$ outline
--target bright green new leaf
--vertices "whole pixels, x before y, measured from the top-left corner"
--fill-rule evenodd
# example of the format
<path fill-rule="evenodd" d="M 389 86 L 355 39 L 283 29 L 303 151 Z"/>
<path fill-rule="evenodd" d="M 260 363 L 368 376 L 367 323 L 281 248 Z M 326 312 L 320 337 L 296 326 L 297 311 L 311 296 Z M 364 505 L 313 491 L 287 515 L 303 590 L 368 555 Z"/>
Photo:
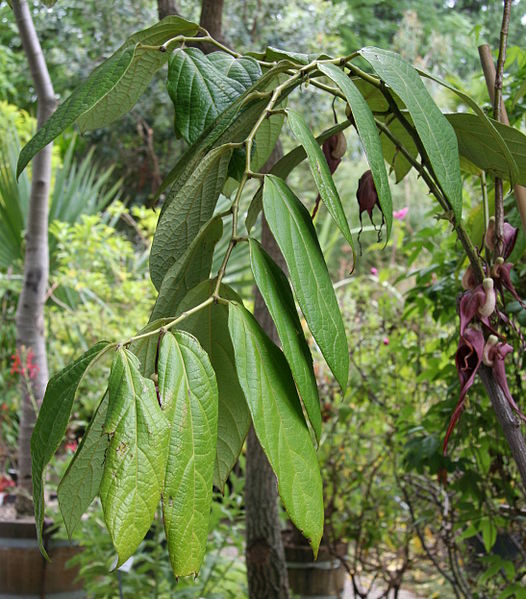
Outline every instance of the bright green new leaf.
<path fill-rule="evenodd" d="M 156 47 L 179 35 L 193 36 L 198 30 L 198 26 L 177 16 L 168 16 L 154 26 L 132 35 L 113 55 L 93 71 L 90 75 L 57 109 L 22 150 L 17 169 L 17 177 L 36 153 L 52 141 L 69 126 L 77 122 L 82 132 L 103 126 L 113 121 L 129 111 L 134 105 L 149 83 L 153 75 L 168 59 L 169 53 L 160 51 Z"/>
<path fill-rule="evenodd" d="M 123 564 L 136 550 L 151 526 L 160 499 L 165 469 L 169 435 L 169 426 L 158 403 L 154 382 L 141 376 L 137 358 L 127 350 L 119 349 L 116 353 L 110 375 L 108 389 L 109 402 L 103 430 L 109 436 L 110 442 L 106 452 L 104 472 L 99 491 L 106 524 L 118 556 L 115 568 Z"/>
<path fill-rule="evenodd" d="M 453 127 L 457 136 L 460 153 L 478 167 L 494 175 L 510 181 L 513 165 L 509 163 L 508 155 L 503 151 L 500 145 L 496 144 L 493 137 L 489 137 L 485 121 L 478 116 L 466 113 L 446 114 L 446 117 Z M 518 168 L 518 174 L 514 181 L 522 185 L 526 185 L 526 136 L 519 130 L 496 121 L 490 120 L 512 156 L 515 164 Z"/>
<path fill-rule="evenodd" d="M 163 512 L 168 549 L 173 570 L 176 576 L 184 576 L 198 573 L 205 554 L 212 497 L 212 490 L 217 432 L 218 393 L 215 375 L 208 357 L 195 338 L 186 332 L 176 331 L 173 335 L 169 332 L 162 338 L 159 359 L 159 390 L 164 411 L 171 426 L 168 456 L 163 493 Z"/>
<path fill-rule="evenodd" d="M 235 353 L 237 373 L 251 413 L 255 432 L 277 477 L 280 496 L 293 523 L 309 540 L 316 556 L 323 531 L 323 498 L 322 483 L 317 458 L 302 411 L 300 402 L 288 364 L 283 354 L 268 338 L 252 315 L 241 304 L 231 303 L 229 309 L 229 328 Z"/>
<path fill-rule="evenodd" d="M 221 218 L 216 216 L 203 226 L 191 243 L 186 251 L 168 270 L 162 281 L 158 297 L 150 317 L 150 321 L 175 315 L 179 303 L 191 288 L 209 277 L 215 245 L 221 239 L 223 227 Z"/>
<path fill-rule="evenodd" d="M 229 106 L 261 77 L 261 70 L 258 63 L 250 57 L 235 58 L 224 52 L 213 52 L 205 55 L 199 48 L 178 49 L 170 59 L 167 82 L 167 89 L 175 108 L 175 131 L 190 144 L 194 143 L 199 137 L 215 120 Z"/>
<path fill-rule="evenodd" d="M 103 474 L 105 455 L 109 442 L 108 436 L 103 431 L 103 427 L 106 417 L 108 402 L 108 395 L 106 392 L 83 437 L 81 442 L 58 487 L 58 502 L 67 532 L 70 539 L 79 522 L 93 500 L 98 495 Z"/>
<path fill-rule="evenodd" d="M 156 230 L 150 255 L 150 275 L 155 287 L 159 290 L 166 273 L 188 248 L 189 244 L 194 240 L 202 226 L 210 220 L 214 211 L 218 198 L 227 176 L 228 165 L 232 154 L 232 148 L 224 145 L 209 152 L 191 175 L 184 185 L 170 193 L 169 205 L 161 214 Z"/>
<path fill-rule="evenodd" d="M 321 432 L 321 418 L 320 405 L 311 354 L 303 333 L 291 290 L 286 277 L 280 269 L 257 241 L 250 239 L 250 249 L 251 267 L 257 285 L 275 324 L 287 360 L 303 403 L 317 440 L 319 441 Z"/>
<path fill-rule="evenodd" d="M 43 477 L 45 468 L 63 440 L 66 430 L 75 396 L 80 383 L 86 371 L 101 354 L 108 345 L 107 341 L 101 341 L 87 351 L 79 358 L 67 366 L 49 380 L 39 413 L 31 438 L 32 475 L 35 516 L 38 539 L 42 553 L 47 556 L 42 543 L 42 530 L 44 518 L 44 482 Z"/>
<path fill-rule="evenodd" d="M 360 54 L 367 60 L 381 79 L 392 88 L 405 104 L 413 120 L 414 125 L 430 162 L 437 181 L 452 207 L 457 219 L 461 220 L 462 208 L 462 184 L 461 180 L 457 140 L 452 127 L 433 100 L 424 85 L 416 70 L 396 53 L 373 47 L 367 47 L 360 50 Z"/>
<path fill-rule="evenodd" d="M 354 250 L 354 245 L 349 227 L 341 202 L 326 160 L 321 149 L 302 116 L 298 113 L 289 109 L 287 112 L 288 123 L 294 135 L 304 148 L 309 162 L 310 169 L 320 195 L 322 199 L 343 235 Z"/>
<path fill-rule="evenodd" d="M 384 161 L 381 142 L 371 110 L 359 91 L 350 78 L 346 76 L 342 70 L 332 64 L 320 64 L 319 69 L 337 85 L 343 93 L 350 107 L 356 128 L 363 146 L 372 174 L 380 205 L 386 222 L 387 232 L 387 238 L 389 238 L 392 226 L 392 201 L 387 174 Z"/>
<path fill-rule="evenodd" d="M 190 316 L 180 323 L 179 328 L 193 334 L 210 357 L 211 364 L 216 374 L 219 398 L 217 445 L 214 473 L 214 483 L 222 492 L 226 481 L 241 452 L 251 421 L 245 399 L 237 378 L 234 359 L 234 352 L 228 331 L 228 307 L 220 303 L 212 303 L 202 310 Z M 182 312 L 199 304 L 212 295 L 217 279 L 212 279 L 201 283 L 192 289 L 179 304 L 179 311 Z M 241 301 L 237 294 L 225 285 L 221 285 L 219 293 L 222 298 L 235 301 Z"/>
<path fill-rule="evenodd" d="M 266 219 L 286 261 L 295 295 L 311 331 L 320 349 L 341 387 L 345 389 L 347 384 L 349 365 L 349 357 L 345 331 L 337 300 L 309 213 L 288 187 L 285 182 L 274 176 L 270 175 L 265 177 L 263 193 L 263 206 Z"/>

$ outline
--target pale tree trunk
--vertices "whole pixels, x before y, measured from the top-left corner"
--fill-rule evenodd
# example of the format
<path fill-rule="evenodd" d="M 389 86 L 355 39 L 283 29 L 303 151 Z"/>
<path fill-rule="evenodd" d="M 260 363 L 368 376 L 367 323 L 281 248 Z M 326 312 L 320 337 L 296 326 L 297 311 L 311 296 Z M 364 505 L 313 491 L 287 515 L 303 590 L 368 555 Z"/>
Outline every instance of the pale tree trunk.
<path fill-rule="evenodd" d="M 180 11 L 177 4 L 175 0 L 158 0 L 157 4 L 158 6 L 158 12 L 159 20 L 161 20 L 167 16 L 172 15 L 180 15 Z"/>
<path fill-rule="evenodd" d="M 44 307 L 48 278 L 48 199 L 51 175 L 51 143 L 36 155 L 32 163 L 32 182 L 27 222 L 23 285 L 18 304 L 16 317 L 17 349 L 22 359 L 31 351 L 33 355 L 32 362 L 37 367 L 29 379 L 27 367 L 22 387 L 22 405 L 19 438 L 18 471 L 19 482 L 22 492 L 17 501 L 18 514 L 32 512 L 32 503 L 29 498 L 32 492 L 31 471 L 30 439 L 36 417 L 35 406 L 42 401 L 48 378 L 48 369 L 46 355 L 44 321 Z M 55 95 L 47 67 L 26 0 L 13 0 L 13 9 L 37 97 L 37 123 L 40 128 L 55 109 Z"/>
<path fill-rule="evenodd" d="M 283 599 L 288 597 L 288 580 L 281 534 L 278 507 L 278 495 L 276 478 L 255 434 L 251 427 L 247 443 L 245 492 L 246 526 L 246 558 L 249 595 L 250 599 L 265 599 L 270 598 Z M 274 343 L 279 344 L 279 338 L 273 322 L 260 293 L 256 290 L 254 314 L 261 326 Z M 263 217 L 262 228 L 262 246 L 282 269 L 286 268 L 284 260 L 266 222 Z M 283 154 L 279 142 L 264 169 L 266 173 Z"/>

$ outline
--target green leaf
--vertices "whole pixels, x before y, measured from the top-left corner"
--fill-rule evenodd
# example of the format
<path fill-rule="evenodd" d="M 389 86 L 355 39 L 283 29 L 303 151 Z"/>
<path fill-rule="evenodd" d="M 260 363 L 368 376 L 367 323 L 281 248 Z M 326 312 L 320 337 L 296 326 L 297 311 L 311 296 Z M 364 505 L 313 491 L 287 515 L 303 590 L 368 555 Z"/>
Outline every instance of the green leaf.
<path fill-rule="evenodd" d="M 317 458 L 303 414 L 297 392 L 286 360 L 283 354 L 267 337 L 251 314 L 239 304 L 231 303 L 229 309 L 229 328 L 235 353 L 237 373 L 249 407 L 256 434 L 278 479 L 278 490 L 285 507 L 293 523 L 309 540 L 316 556 L 323 531 L 323 498 L 322 483 Z"/>
<path fill-rule="evenodd" d="M 103 432 L 103 427 L 106 417 L 108 402 L 108 396 L 106 392 L 88 427 L 76 452 L 59 484 L 57 493 L 60 509 L 68 535 L 71 538 L 75 529 L 94 498 L 98 495 L 103 474 L 105 455 L 110 440 Z"/>
<path fill-rule="evenodd" d="M 251 421 L 245 399 L 237 378 L 234 360 L 234 352 L 228 331 L 228 307 L 220 303 L 213 303 L 182 321 L 178 327 L 195 336 L 209 356 L 213 368 L 216 374 L 219 397 L 217 447 L 214 472 L 214 483 L 222 492 L 226 481 L 241 452 Z M 215 287 L 216 279 L 201 282 L 189 292 L 179 305 L 179 311 L 182 312 L 197 305 L 211 296 Z M 235 301 L 241 301 L 236 293 L 225 285 L 221 285 L 219 292 L 222 298 Z"/>
<path fill-rule="evenodd" d="M 311 354 L 303 332 L 289 284 L 284 274 L 257 241 L 250 239 L 250 246 L 251 265 L 255 280 L 274 322 L 281 342 L 284 353 L 289 365 L 301 398 L 317 440 L 319 441 L 321 433 L 321 418 L 320 405 Z"/>
<path fill-rule="evenodd" d="M 206 55 L 198 48 L 178 49 L 170 60 L 168 72 L 167 89 L 175 108 L 175 131 L 190 144 L 194 143 L 222 112 L 259 79 L 262 73 L 258 63 L 254 59 L 247 57 L 235 58 L 223 52 L 214 52 Z"/>
<path fill-rule="evenodd" d="M 223 145 L 210 151 L 196 168 L 184 185 L 174 190 L 169 200 L 169 205 L 162 213 L 157 226 L 150 255 L 150 275 L 155 286 L 159 291 L 165 274 L 183 254 L 194 239 L 203 225 L 211 219 L 221 190 L 227 177 L 228 165 L 232 155 L 232 147 Z"/>
<path fill-rule="evenodd" d="M 194 337 L 185 332 L 176 331 L 174 335 L 168 333 L 162 338 L 159 360 L 159 388 L 161 396 L 167 398 L 162 404 L 171 427 L 165 482 L 163 490 L 163 511 L 166 535 L 171 563 L 175 576 L 184 576 L 198 573 L 205 554 L 212 497 L 212 490 L 217 431 L 218 395 L 216 380 L 209 358 Z M 168 395 L 163 395 L 165 390 L 169 391 Z"/>
<path fill-rule="evenodd" d="M 506 158 L 512 173 L 504 178 L 516 181 L 519 176 L 519 170 L 513 156 L 499 131 L 496 126 L 496 122 L 489 119 L 485 112 L 471 97 L 442 79 L 422 69 L 417 69 L 417 72 L 422 76 L 430 79 L 443 86 L 451 91 L 461 98 L 464 103 L 474 110 L 477 116 L 480 118 L 483 125 L 486 129 L 488 135 L 493 138 L 495 142 L 499 147 L 501 151 Z"/>
<path fill-rule="evenodd" d="M 108 388 L 109 402 L 103 430 L 111 439 L 106 453 L 104 472 L 99 493 L 104 513 L 105 521 L 118 557 L 115 567 L 122 565 L 134 552 L 150 528 L 161 494 L 165 468 L 169 434 L 169 426 L 159 406 L 153 381 L 142 377 L 139 372 L 137 358 L 127 350 L 119 349 L 116 353 L 110 375 Z"/>
<path fill-rule="evenodd" d="M 391 166 L 395 173 L 396 183 L 400 182 L 408 173 L 411 169 L 412 165 L 389 138 L 383 132 L 380 136 L 384 158 Z M 418 155 L 418 150 L 413 139 L 407 130 L 398 119 L 386 120 L 385 124 L 389 129 L 392 134 L 409 153 L 415 159 Z"/>
<path fill-rule="evenodd" d="M 175 315 L 179 303 L 191 288 L 209 277 L 215 245 L 221 239 L 223 227 L 221 218 L 216 216 L 203 226 L 186 251 L 168 270 L 162 281 L 158 297 L 150 317 L 150 321 Z"/>
<path fill-rule="evenodd" d="M 460 154 L 469 160 L 478 167 L 490 173 L 503 179 L 509 180 L 514 165 L 518 167 L 518 173 L 514 182 L 526 186 L 526 136 L 520 131 L 497 121 L 490 120 L 513 158 L 514 163 L 510 164 L 507 154 L 502 150 L 501 146 L 495 143 L 494 137 L 489 136 L 485 120 L 475 115 L 464 113 L 446 114 L 447 119 L 453 127 L 457 136 Z"/>
<path fill-rule="evenodd" d="M 42 530 L 44 518 L 44 470 L 64 438 L 72 407 L 78 387 L 86 371 L 102 353 L 109 343 L 105 341 L 101 341 L 92 347 L 79 358 L 67 366 L 49 380 L 31 439 L 32 474 L 34 507 L 38 540 L 42 554 L 48 557 L 42 543 Z"/>
<path fill-rule="evenodd" d="M 210 150 L 226 143 L 239 143 L 245 140 L 267 104 L 268 100 L 260 97 L 259 92 L 270 89 L 278 83 L 279 75 L 288 69 L 288 64 L 280 63 L 269 70 L 249 89 L 229 106 L 217 119 L 214 126 L 205 131 L 199 140 L 189 148 L 163 181 L 157 193 L 156 198 L 173 184 L 174 188 L 162 207 L 164 211 L 167 208 L 173 196 L 189 178 Z M 291 86 L 286 93 L 290 93 L 295 86 Z"/>
<path fill-rule="evenodd" d="M 492 548 L 496 541 L 497 535 L 497 528 L 495 524 L 491 518 L 487 517 L 483 517 L 480 521 L 479 528 L 482 534 L 485 551 L 489 554 Z"/>
<path fill-rule="evenodd" d="M 431 164 L 437 181 L 452 207 L 457 219 L 461 220 L 462 206 L 462 184 L 461 180 L 457 141 L 453 129 L 429 94 L 416 70 L 396 53 L 372 47 L 360 49 L 360 54 L 368 61 L 381 79 L 390 86 L 405 104 L 412 118 L 417 132 Z"/>
<path fill-rule="evenodd" d="M 387 174 L 384 161 L 381 142 L 371 110 L 359 91 L 350 78 L 346 76 L 342 70 L 332 64 L 320 64 L 319 69 L 335 83 L 344 94 L 352 112 L 353 118 L 371 170 L 380 205 L 386 222 L 387 239 L 390 235 L 392 226 L 392 201 Z"/>
<path fill-rule="evenodd" d="M 326 160 L 321 149 L 302 116 L 296 112 L 288 109 L 287 112 L 288 123 L 294 135 L 304 148 L 306 152 L 309 163 L 310 169 L 320 195 L 347 242 L 354 250 L 354 246 L 349 226 L 342 205 Z"/>
<path fill-rule="evenodd" d="M 270 173 L 285 180 L 293 169 L 301 163 L 307 156 L 303 146 L 297 146 L 280 159 L 271 169 Z M 248 210 L 247 217 L 245 221 L 245 225 L 249 233 L 254 225 L 258 216 L 262 209 L 262 194 L 263 186 L 261 185 L 252 200 Z M 317 143 L 321 144 L 333 135 L 347 128 L 350 124 L 347 120 L 326 130 L 316 138 Z"/>
<path fill-rule="evenodd" d="M 77 122 L 82 132 L 106 125 L 128 112 L 134 105 L 149 83 L 154 74 L 168 59 L 170 53 L 161 51 L 151 46 L 158 46 L 179 35 L 195 35 L 199 26 L 176 16 L 168 16 L 154 26 L 132 35 L 113 55 L 93 71 L 90 75 L 57 109 L 22 150 L 17 169 L 17 177 L 36 153 L 47 145 L 69 126 Z"/>
<path fill-rule="evenodd" d="M 270 175 L 265 177 L 263 196 L 263 206 L 266 219 L 286 261 L 295 295 L 311 331 L 320 349 L 341 387 L 345 389 L 347 384 L 349 365 L 349 357 L 345 331 L 337 300 L 309 213 L 288 187 L 285 182 L 274 176 Z"/>
<path fill-rule="evenodd" d="M 157 345 L 158 335 L 152 335 L 135 341 L 131 343 L 129 349 L 137 358 L 140 364 L 139 370 L 143 376 L 150 379 L 155 370 L 157 352 Z M 138 336 L 161 328 L 173 320 L 173 318 L 161 318 L 150 322 L 137 333 Z"/>

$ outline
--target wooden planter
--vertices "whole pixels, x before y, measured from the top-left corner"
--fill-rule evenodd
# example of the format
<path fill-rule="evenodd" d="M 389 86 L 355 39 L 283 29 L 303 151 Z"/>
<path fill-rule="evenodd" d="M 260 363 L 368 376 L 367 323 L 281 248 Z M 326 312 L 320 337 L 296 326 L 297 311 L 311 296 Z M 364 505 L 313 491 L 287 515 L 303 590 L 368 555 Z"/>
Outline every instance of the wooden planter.
<path fill-rule="evenodd" d="M 336 555 L 330 553 L 329 548 L 322 544 L 319 550 L 318 559 L 314 561 L 312 549 L 307 545 L 294 542 L 293 536 L 284 531 L 283 536 L 284 547 L 288 573 L 289 585 L 292 592 L 302 598 L 316 597 L 318 599 L 336 599 L 342 596 L 346 578 L 346 571 L 337 556 L 345 557 L 347 550 L 347 545 L 341 542 L 334 548 Z"/>
<path fill-rule="evenodd" d="M 46 539 L 46 545 L 51 561 L 46 561 L 41 554 L 38 547 L 34 520 L 16 520 L 0 521 L 0 599 L 15 599 L 23 597 L 25 599 L 77 599 L 85 597 L 81 584 L 75 582 L 78 572 L 77 568 L 65 568 L 67 561 L 78 554 L 82 549 L 63 540 Z"/>

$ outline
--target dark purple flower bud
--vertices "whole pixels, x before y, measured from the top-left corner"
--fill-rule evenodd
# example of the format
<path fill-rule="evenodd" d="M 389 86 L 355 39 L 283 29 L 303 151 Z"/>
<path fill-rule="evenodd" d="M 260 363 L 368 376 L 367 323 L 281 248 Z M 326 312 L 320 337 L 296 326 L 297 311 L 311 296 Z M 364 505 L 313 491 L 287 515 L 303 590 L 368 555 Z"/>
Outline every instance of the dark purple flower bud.
<path fill-rule="evenodd" d="M 362 176 L 359 181 L 358 189 L 356 195 L 359 206 L 360 219 L 361 221 L 361 216 L 364 211 L 368 214 L 372 223 L 372 213 L 375 205 L 379 205 L 377 192 L 375 187 L 371 170 L 367 170 Z"/>
<path fill-rule="evenodd" d="M 323 152 L 328 164 L 331 174 L 334 173 L 340 163 L 342 158 L 345 153 L 347 148 L 347 144 L 345 136 L 342 131 L 331 136 L 323 143 L 322 148 Z"/>

